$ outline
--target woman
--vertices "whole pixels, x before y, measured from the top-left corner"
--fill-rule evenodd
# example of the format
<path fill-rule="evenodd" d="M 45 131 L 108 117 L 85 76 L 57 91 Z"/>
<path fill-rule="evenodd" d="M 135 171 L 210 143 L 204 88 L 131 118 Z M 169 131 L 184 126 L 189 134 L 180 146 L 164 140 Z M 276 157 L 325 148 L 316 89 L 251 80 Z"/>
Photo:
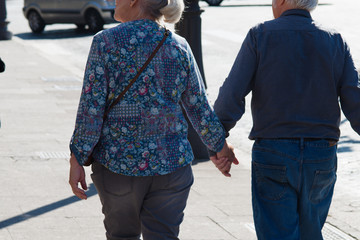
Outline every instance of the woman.
<path fill-rule="evenodd" d="M 178 21 L 184 8 L 181 0 L 140 0 L 116 0 L 115 19 L 123 23 L 115 27 L 101 32 L 94 36 L 86 67 L 82 93 L 80 100 L 75 128 L 70 147 L 72 153 L 70 161 L 70 184 L 75 195 L 82 199 L 86 199 L 86 186 L 83 165 L 91 153 L 95 160 L 92 166 L 92 178 L 99 194 L 103 209 L 107 239 L 139 239 L 141 233 L 144 239 L 178 239 L 179 226 L 183 219 L 183 213 L 193 179 L 191 164 L 193 156 L 187 137 L 187 124 L 182 112 L 182 105 L 197 132 L 210 150 L 227 155 L 232 154 L 225 141 L 225 132 L 209 104 L 196 63 L 187 42 L 182 38 L 170 32 L 164 43 L 149 64 L 122 99 L 110 111 L 104 121 L 104 112 L 135 75 L 164 36 L 165 28 L 159 25 L 161 19 L 167 22 L 174 23 Z M 83 189 L 78 188 L 79 181 Z"/>

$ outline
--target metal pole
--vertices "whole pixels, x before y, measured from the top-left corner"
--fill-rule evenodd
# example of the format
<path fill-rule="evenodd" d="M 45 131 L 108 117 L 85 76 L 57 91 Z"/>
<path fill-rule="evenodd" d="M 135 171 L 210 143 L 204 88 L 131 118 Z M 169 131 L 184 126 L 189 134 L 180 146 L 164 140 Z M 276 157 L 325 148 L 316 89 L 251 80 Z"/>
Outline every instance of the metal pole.
<path fill-rule="evenodd" d="M 6 21 L 7 14 L 6 9 L 6 4 L 5 0 L 0 0 L 0 40 L 10 40 L 12 37 L 12 33 L 7 30 L 7 26 L 9 22 Z"/>
<path fill-rule="evenodd" d="M 200 15 L 205 10 L 201 10 L 199 6 L 199 0 L 184 0 L 185 6 L 182 19 L 175 25 L 176 32 L 185 38 L 189 44 L 191 48 L 202 76 L 205 87 L 207 89 L 203 67 L 202 55 L 201 34 L 201 19 Z"/>
<path fill-rule="evenodd" d="M 185 5 L 185 9 L 183 13 L 183 17 L 180 22 L 175 25 L 177 33 L 185 38 L 189 44 L 191 48 L 201 74 L 205 88 L 207 88 L 203 67 L 202 55 L 201 36 L 201 19 L 200 15 L 204 11 L 199 8 L 199 0 L 184 0 Z M 185 117 L 187 118 L 188 126 L 188 139 L 191 145 L 194 154 L 195 160 L 208 160 L 209 158 L 207 148 L 203 143 L 198 135 L 184 112 Z"/>

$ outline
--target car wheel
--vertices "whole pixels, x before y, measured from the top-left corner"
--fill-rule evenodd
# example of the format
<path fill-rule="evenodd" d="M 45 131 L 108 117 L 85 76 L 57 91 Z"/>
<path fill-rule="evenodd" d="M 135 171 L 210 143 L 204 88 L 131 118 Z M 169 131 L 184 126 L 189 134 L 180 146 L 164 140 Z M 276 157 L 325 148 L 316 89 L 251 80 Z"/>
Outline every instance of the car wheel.
<path fill-rule="evenodd" d="M 85 26 L 87 25 L 83 24 L 76 24 L 77 28 L 76 31 L 79 32 L 85 32 Z"/>
<path fill-rule="evenodd" d="M 219 6 L 223 0 L 204 0 L 211 6 Z"/>
<path fill-rule="evenodd" d="M 102 18 L 99 13 L 95 10 L 89 10 L 86 14 L 86 22 L 89 28 L 89 31 L 94 32 L 94 33 L 99 31 L 103 29 L 104 23 L 104 22 Z"/>
<path fill-rule="evenodd" d="M 85 28 L 85 24 L 76 24 L 78 30 L 84 30 Z"/>
<path fill-rule="evenodd" d="M 34 11 L 30 11 L 28 15 L 28 17 L 29 25 L 33 33 L 39 33 L 43 32 L 43 31 L 45 27 L 45 23 L 43 19 L 41 17 L 38 12 Z"/>

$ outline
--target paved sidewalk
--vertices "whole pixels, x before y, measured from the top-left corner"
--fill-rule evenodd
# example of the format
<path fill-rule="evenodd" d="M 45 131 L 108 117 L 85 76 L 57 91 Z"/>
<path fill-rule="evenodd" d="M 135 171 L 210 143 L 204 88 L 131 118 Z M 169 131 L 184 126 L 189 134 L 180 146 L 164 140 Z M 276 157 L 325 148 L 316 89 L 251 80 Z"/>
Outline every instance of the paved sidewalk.
<path fill-rule="evenodd" d="M 0 74 L 0 117 L 1 121 L 0 142 L 0 240 L 40 240 L 44 239 L 83 240 L 87 239 L 96 240 L 104 239 L 104 231 L 102 223 L 101 206 L 89 176 L 90 171 L 87 167 L 87 182 L 90 188 L 88 201 L 80 201 L 73 196 L 68 183 L 68 145 L 73 129 L 81 85 L 81 75 L 65 63 L 60 65 L 50 61 L 15 35 L 12 41 L 0 41 L 0 50 L 1 58 L 6 61 L 6 71 Z M 180 236 L 181 240 L 251 240 L 256 239 L 252 222 L 250 183 L 250 149 L 252 142 L 246 139 L 251 120 L 249 109 L 232 133 L 230 139 L 237 149 L 237 155 L 241 162 L 240 166 L 232 168 L 232 178 L 225 178 L 215 169 L 210 161 L 196 162 L 193 166 L 195 181 L 191 191 Z M 339 173 L 333 203 L 324 232 L 326 240 L 335 239 L 360 239 L 360 221 L 359 166 L 360 138 L 352 130 L 345 119 L 342 123 L 342 136 L 339 146 Z M 216 75 L 216 69 L 204 68 L 207 76 Z"/>

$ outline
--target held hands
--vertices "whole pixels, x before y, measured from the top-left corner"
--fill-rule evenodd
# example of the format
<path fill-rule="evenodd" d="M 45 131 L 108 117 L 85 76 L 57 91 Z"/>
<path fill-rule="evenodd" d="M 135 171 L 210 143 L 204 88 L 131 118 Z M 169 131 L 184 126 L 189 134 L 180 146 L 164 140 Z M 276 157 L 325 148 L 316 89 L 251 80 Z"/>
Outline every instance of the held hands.
<path fill-rule="evenodd" d="M 232 163 L 236 165 L 240 164 L 235 156 L 233 146 L 229 144 L 225 141 L 225 142 L 224 146 L 220 152 L 218 152 L 215 156 L 211 156 L 210 159 L 224 176 L 229 177 L 231 177 L 230 171 Z"/>
<path fill-rule="evenodd" d="M 78 162 L 74 155 L 72 153 L 70 160 L 70 166 L 69 183 L 71 187 L 74 194 L 81 199 L 87 199 L 87 196 L 84 190 L 87 190 L 87 187 L 85 179 L 85 173 L 84 169 Z M 77 187 L 79 182 L 80 182 L 81 186 L 81 188 Z"/>

